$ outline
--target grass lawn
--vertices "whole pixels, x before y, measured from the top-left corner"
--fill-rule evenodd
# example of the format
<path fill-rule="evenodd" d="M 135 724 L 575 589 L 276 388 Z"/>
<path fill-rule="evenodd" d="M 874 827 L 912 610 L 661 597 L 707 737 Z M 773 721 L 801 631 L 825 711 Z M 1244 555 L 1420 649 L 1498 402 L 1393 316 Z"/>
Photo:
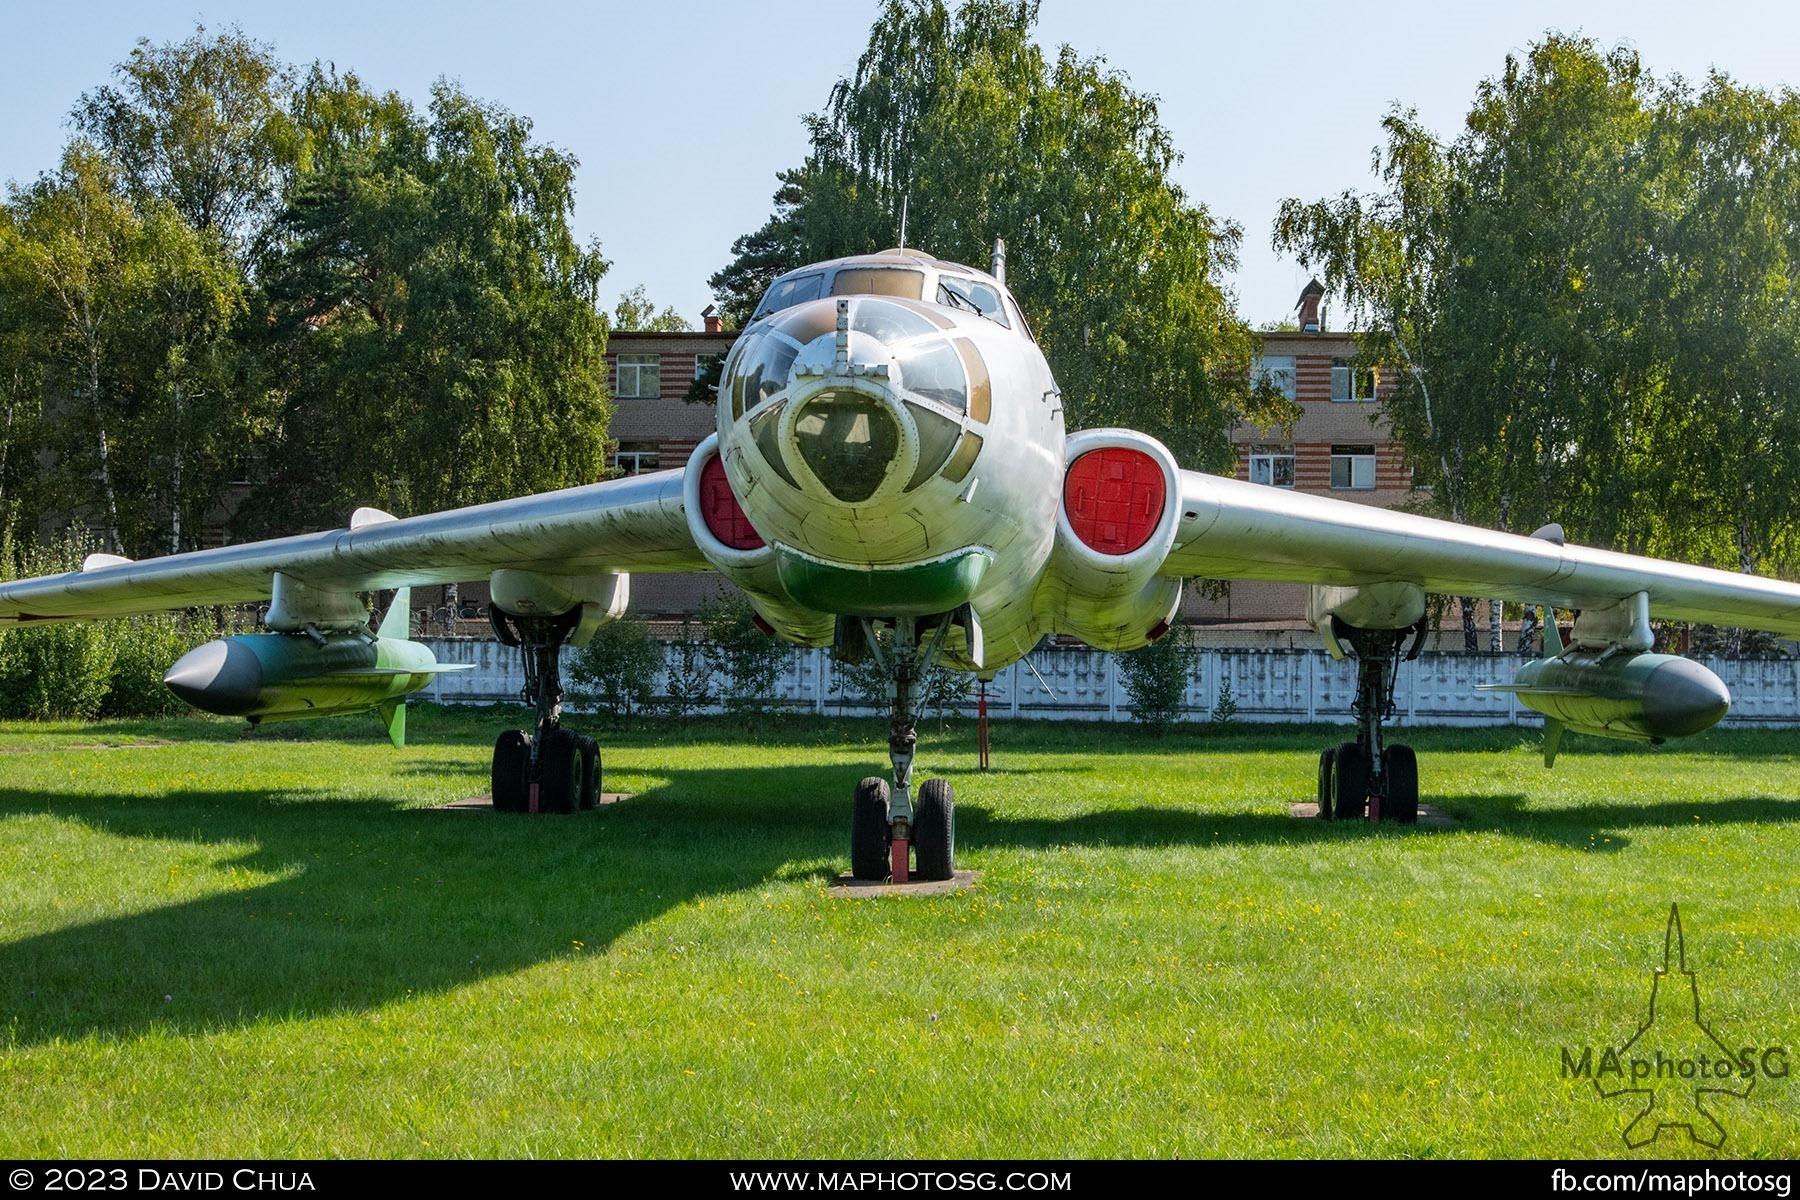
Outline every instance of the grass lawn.
<path fill-rule="evenodd" d="M 1287 805 L 1312 796 L 1318 749 L 1344 731 L 1235 725 L 1151 740 L 1118 727 L 998 723 L 992 773 L 976 772 L 969 725 L 922 734 L 921 773 L 949 775 L 957 788 L 959 865 L 983 872 L 976 889 L 949 896 L 834 900 L 827 885 L 846 866 L 849 795 L 858 777 L 887 770 L 879 721 L 797 721 L 750 735 L 727 723 L 603 732 L 607 788 L 637 795 L 612 811 L 555 819 L 432 809 L 486 790 L 490 742 L 521 710 L 453 711 L 415 705 L 408 749 L 394 752 L 372 718 L 256 730 L 205 720 L 0 728 L 0 1156 L 1109 1156 L 1613 1156 L 1643 1101 L 1562 1077 L 1561 1050 L 1623 1045 L 1645 1018 L 1671 903 L 1678 901 L 1706 1023 L 1729 1046 L 1800 1048 L 1800 774 L 1791 733 L 1716 733 L 1654 752 L 1572 737 L 1553 772 L 1521 731 L 1416 731 L 1424 800 L 1458 819 L 1450 831 L 1295 820 Z M 1760 1077 L 1747 1097 L 1709 1098 L 1735 1156 L 1800 1154 L 1800 1079 Z M 1672 1056 L 1714 1050 L 1690 1021 L 1655 1031 Z M 1712 1155 L 1671 1129 L 1650 1149 L 1659 1155 Z M 1692 1004 L 1679 974 L 1662 983 L 1665 1020 Z M 1693 1083 L 1656 1093 L 1676 1113 L 1694 1104 Z"/>

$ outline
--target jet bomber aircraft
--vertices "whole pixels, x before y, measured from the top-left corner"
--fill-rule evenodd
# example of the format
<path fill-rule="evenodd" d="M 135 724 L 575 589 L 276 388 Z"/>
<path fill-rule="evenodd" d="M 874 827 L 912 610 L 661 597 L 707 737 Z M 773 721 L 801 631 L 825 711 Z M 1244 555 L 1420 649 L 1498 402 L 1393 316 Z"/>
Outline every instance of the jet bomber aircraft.
<path fill-rule="evenodd" d="M 682 468 L 405 519 L 361 508 L 349 528 L 133 562 L 97 554 L 79 572 L 0 584 L 0 624 L 96 619 L 201 605 L 267 602 L 266 631 L 196 648 L 169 670 L 168 685 L 197 706 L 259 721 L 379 707 L 393 731 L 400 698 L 443 670 L 389 627 L 371 636 L 361 591 L 489 578 L 495 634 L 522 654 L 534 727 L 500 734 L 492 759 L 493 802 L 501 810 L 562 812 L 591 802 L 598 785 L 598 747 L 561 726 L 558 654 L 626 611 L 631 573 L 716 570 L 747 593 L 765 633 L 877 664 L 888 678 L 891 779 L 864 778 L 852 798 L 851 869 L 858 879 L 949 878 L 954 870 L 954 797 L 949 781 L 912 779 L 920 677 L 934 663 L 985 676 L 1025 656 L 1045 634 L 1064 634 L 1113 652 L 1138 648 L 1170 631 L 1187 577 L 1310 583 L 1309 619 L 1332 655 L 1356 659 L 1355 739 L 1322 750 L 1317 794 L 1324 819 L 1416 820 L 1420 780 L 1412 748 L 1385 738 L 1399 665 L 1419 654 L 1426 632 L 1426 592 L 1473 595 L 1580 610 L 1550 659 L 1525 665 L 1512 689 L 1547 717 L 1551 755 L 1564 729 L 1652 742 L 1706 730 L 1728 711 L 1726 687 L 1699 663 L 1652 654 L 1651 616 L 1800 633 L 1800 585 L 1565 544 L 1555 526 L 1527 538 L 1184 470 L 1158 440 L 1126 428 L 1066 432 L 1061 392 L 1005 281 L 1002 248 L 986 272 L 903 249 L 812 264 L 775 279 L 723 367 L 716 428 Z"/>

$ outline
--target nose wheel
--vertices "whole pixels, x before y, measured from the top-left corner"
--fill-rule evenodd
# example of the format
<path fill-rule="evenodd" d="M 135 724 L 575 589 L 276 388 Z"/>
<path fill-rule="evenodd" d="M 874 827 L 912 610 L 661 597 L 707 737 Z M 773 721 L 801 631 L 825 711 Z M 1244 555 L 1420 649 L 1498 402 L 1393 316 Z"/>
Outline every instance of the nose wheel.
<path fill-rule="evenodd" d="M 921 787 L 907 837 L 897 833 L 890 806 L 891 791 L 887 780 L 872 775 L 859 782 L 852 800 L 851 837 L 852 878 L 865 881 L 940 881 L 954 879 L 954 789 L 950 781 L 939 778 L 928 779 Z"/>
<path fill-rule="evenodd" d="M 917 699 L 920 679 L 938 656 L 951 621 L 941 618 L 926 645 L 921 645 L 915 617 L 895 618 L 892 641 L 884 648 L 868 620 L 861 622 L 867 649 L 890 679 L 889 745 L 893 784 L 872 775 L 859 783 L 853 796 L 851 830 L 852 877 L 867 881 L 948 880 L 954 878 L 954 791 L 948 780 L 931 779 L 922 783 L 915 802 L 912 792 L 912 768 L 916 743 Z"/>

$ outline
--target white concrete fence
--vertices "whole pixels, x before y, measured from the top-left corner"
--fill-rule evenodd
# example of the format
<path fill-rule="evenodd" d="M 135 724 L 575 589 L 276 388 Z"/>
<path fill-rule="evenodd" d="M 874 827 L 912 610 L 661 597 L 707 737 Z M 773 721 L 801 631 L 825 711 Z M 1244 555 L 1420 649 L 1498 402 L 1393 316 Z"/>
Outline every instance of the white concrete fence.
<path fill-rule="evenodd" d="M 1204 649 L 1184 699 L 1183 720 L 1209 721 L 1228 682 L 1239 722 L 1348 722 L 1355 689 L 1355 663 L 1333 661 L 1324 651 Z M 1039 649 L 1024 662 L 1002 669 L 988 688 L 989 712 L 995 718 L 1130 720 L 1129 702 L 1111 654 L 1084 648 Z M 1537 725 L 1542 719 L 1507 692 L 1478 692 L 1477 684 L 1510 682 L 1522 660 L 1517 657 L 1428 653 L 1401 668 L 1395 699 L 1398 725 Z M 1800 727 L 1800 660 L 1706 661 L 1726 684 L 1734 700 L 1725 727 Z M 524 682 L 518 652 L 489 640 L 425 640 L 440 662 L 474 665 L 475 671 L 447 673 L 417 696 L 449 703 L 516 702 Z M 833 663 L 824 650 L 794 650 L 770 705 L 825 714 L 865 714 L 873 711 L 837 693 Z"/>

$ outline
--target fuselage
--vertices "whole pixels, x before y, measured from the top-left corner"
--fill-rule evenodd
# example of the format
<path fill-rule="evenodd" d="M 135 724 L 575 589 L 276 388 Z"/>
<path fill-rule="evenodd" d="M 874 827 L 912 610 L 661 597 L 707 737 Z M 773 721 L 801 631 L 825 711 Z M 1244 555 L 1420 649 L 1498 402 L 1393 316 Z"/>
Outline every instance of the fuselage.
<path fill-rule="evenodd" d="M 859 617 L 934 616 L 970 604 L 988 632 L 987 668 L 1027 652 L 1039 635 L 1032 600 L 1053 550 L 1065 448 L 1061 399 L 1048 366 L 1002 283 L 989 274 L 913 252 L 892 251 L 813 265 L 778 278 L 724 365 L 718 405 L 718 455 L 745 516 L 771 548 L 782 588 L 794 602 L 812 611 Z"/>

